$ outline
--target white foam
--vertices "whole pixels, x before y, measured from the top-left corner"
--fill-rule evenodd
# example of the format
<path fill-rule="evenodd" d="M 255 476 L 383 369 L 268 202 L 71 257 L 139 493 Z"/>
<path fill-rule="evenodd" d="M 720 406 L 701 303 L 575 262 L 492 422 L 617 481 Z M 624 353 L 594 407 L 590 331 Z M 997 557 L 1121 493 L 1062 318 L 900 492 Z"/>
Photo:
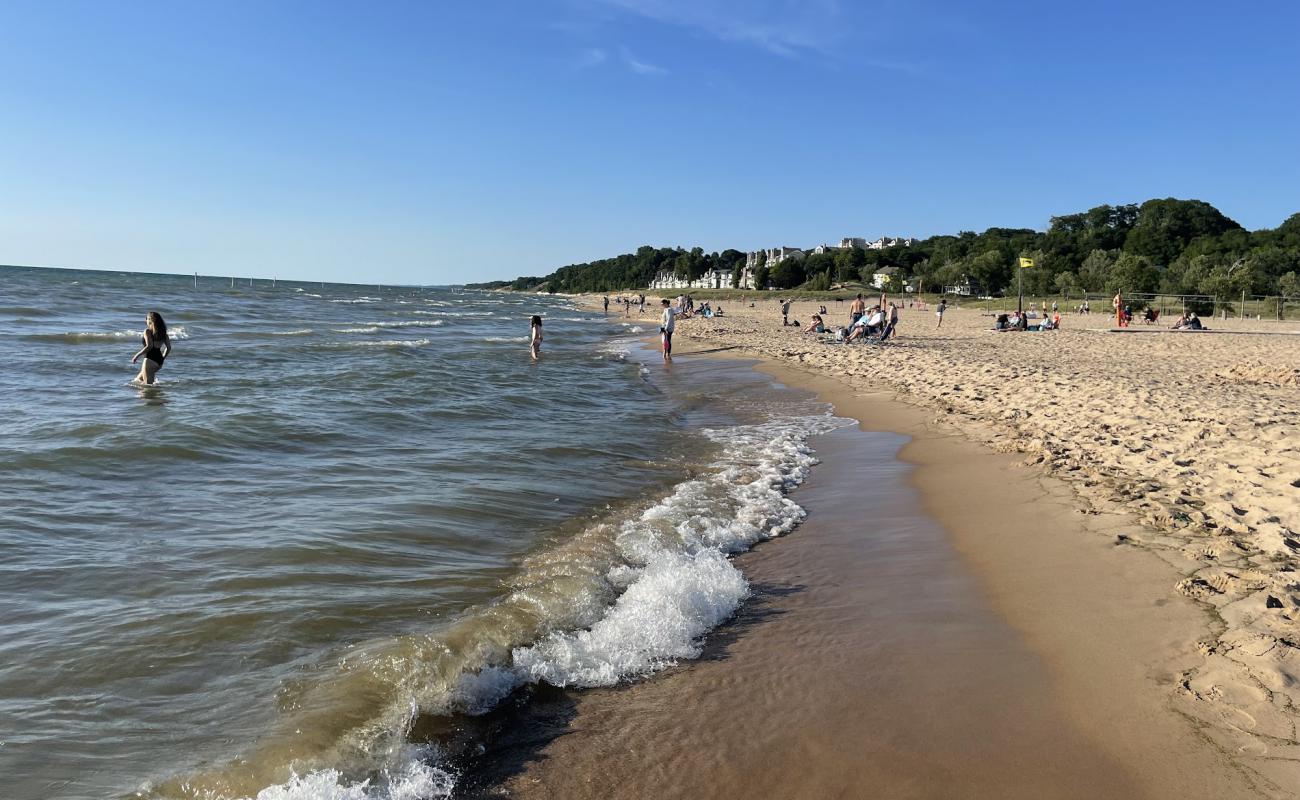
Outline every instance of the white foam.
<path fill-rule="evenodd" d="M 270 331 L 269 335 L 286 336 L 303 336 L 313 334 L 313 329 L 300 329 L 298 330 L 276 331 Z"/>
<path fill-rule="evenodd" d="M 143 336 L 143 330 L 132 330 L 131 329 L 107 332 L 99 331 L 90 331 L 55 333 L 40 333 L 27 335 L 24 338 L 57 342 L 61 341 L 71 343 L 105 341 L 114 341 L 139 338 Z M 185 340 L 191 338 L 184 326 L 173 326 L 168 329 L 168 337 L 174 340 Z"/>
<path fill-rule="evenodd" d="M 731 616 L 748 593 L 748 582 L 721 552 L 706 549 L 695 554 L 661 553 L 654 556 L 605 617 L 587 630 L 571 634 L 553 634 L 534 646 L 514 651 L 515 668 L 529 681 L 544 681 L 559 686 L 608 686 L 627 678 L 656 671 L 683 659 L 696 658 L 701 652 L 701 637 Z"/>
<path fill-rule="evenodd" d="M 431 339 L 424 338 L 412 340 L 358 340 L 341 343 L 345 346 L 380 347 L 417 347 L 426 346 L 432 343 Z"/>
<path fill-rule="evenodd" d="M 353 327 L 338 329 L 331 329 L 335 332 L 349 334 L 362 334 L 375 333 L 379 331 L 378 326 L 368 326 L 364 327 Z"/>
<path fill-rule="evenodd" d="M 731 616 L 748 593 L 747 581 L 727 557 L 762 540 L 789 532 L 805 517 L 805 511 L 784 494 L 804 480 L 816 459 L 807 443 L 808 436 L 850 423 L 828 416 L 793 417 L 758 425 L 703 431 L 723 448 L 713 472 L 677 485 L 672 493 L 621 526 L 615 538 L 619 561 L 605 577 L 612 587 L 627 587 L 614 603 L 590 628 L 573 632 L 555 632 L 535 644 L 512 650 L 513 665 L 492 667 L 461 678 L 450 707 L 470 714 L 488 709 L 521 683 L 544 681 L 559 686 L 603 686 L 656 671 L 681 660 L 699 656 L 703 635 Z"/>
<path fill-rule="evenodd" d="M 267 787 L 258 792 L 255 798 L 245 798 L 241 800 L 431 800 L 450 797 L 455 785 L 455 775 L 426 763 L 417 755 L 406 756 L 405 763 L 381 772 L 377 778 L 354 781 L 346 779 L 339 771 L 331 769 L 315 771 L 302 776 L 295 774 L 285 783 Z"/>
<path fill-rule="evenodd" d="M 376 326 L 388 328 L 429 327 L 437 327 L 445 325 L 445 320 L 408 320 L 404 321 L 380 321 L 364 323 L 369 326 Z"/>
<path fill-rule="evenodd" d="M 435 311 L 421 310 L 417 309 L 410 312 L 417 315 L 434 316 L 463 317 L 483 317 L 494 316 L 496 312 L 488 311 Z"/>
<path fill-rule="evenodd" d="M 482 341 L 495 343 L 506 342 L 516 343 L 517 342 L 525 342 L 529 340 L 527 336 L 510 337 L 490 336 L 482 339 Z"/>
<path fill-rule="evenodd" d="M 343 304 L 366 304 L 370 303 L 381 302 L 382 298 L 377 298 L 365 296 L 353 299 L 333 299 L 328 302 Z"/>

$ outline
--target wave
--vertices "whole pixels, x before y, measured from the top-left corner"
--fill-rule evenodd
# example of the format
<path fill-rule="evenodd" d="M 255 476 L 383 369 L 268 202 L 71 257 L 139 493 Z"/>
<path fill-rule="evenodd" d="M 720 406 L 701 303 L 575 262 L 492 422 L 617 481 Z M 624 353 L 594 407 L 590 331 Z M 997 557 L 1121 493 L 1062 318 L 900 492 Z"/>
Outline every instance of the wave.
<path fill-rule="evenodd" d="M 137 339 L 143 337 L 143 330 L 122 330 L 107 332 L 91 331 L 75 332 L 27 334 L 20 337 L 25 340 L 69 344 L 83 344 L 109 342 Z M 185 340 L 191 338 L 184 326 L 173 326 L 168 330 L 169 338 L 176 340 Z"/>
<path fill-rule="evenodd" d="M 379 326 L 367 326 L 365 327 L 353 327 L 338 329 L 332 329 L 335 333 L 356 334 L 362 334 L 375 333 L 379 331 Z"/>
<path fill-rule="evenodd" d="M 332 299 L 328 302 L 340 304 L 368 304 L 382 301 L 382 298 L 381 298 L 363 296 L 355 299 Z"/>
<path fill-rule="evenodd" d="M 496 336 L 489 336 L 482 339 L 483 342 L 498 343 L 509 342 L 511 343 L 526 342 L 529 340 L 529 336 L 506 337 Z"/>
<path fill-rule="evenodd" d="M 365 325 L 389 328 L 426 327 L 437 327 L 445 325 L 445 320 L 407 320 L 405 321 L 381 321 L 365 323 Z"/>
<path fill-rule="evenodd" d="M 417 309 L 410 312 L 417 315 L 434 316 L 463 317 L 482 317 L 495 316 L 495 312 L 491 311 L 437 311 L 419 310 Z"/>
<path fill-rule="evenodd" d="M 701 431 L 720 446 L 720 454 L 705 473 L 678 484 L 666 495 L 637 509 L 597 520 L 568 539 L 527 559 L 508 583 L 508 593 L 493 604 L 472 608 L 432 631 L 351 646 L 335 668 L 291 686 L 276 732 L 229 770 L 177 779 L 171 787 L 202 796 L 208 788 L 222 787 L 221 796 L 272 798 L 372 798 L 447 797 L 454 789 L 454 772 L 436 747 L 419 747 L 406 740 L 421 717 L 484 714 L 520 687 L 538 682 L 563 687 L 606 686 L 646 675 L 700 654 L 704 635 L 731 616 L 748 595 L 748 583 L 728 556 L 795 529 L 806 512 L 785 494 L 804 480 L 816 460 L 807 438 L 850 423 L 823 415 L 776 418 L 761 424 Z M 284 753 L 291 751 L 302 774 L 285 781 Z"/>
<path fill-rule="evenodd" d="M 410 340 L 359 340 L 337 343 L 332 346 L 357 347 L 419 347 L 426 346 L 432 343 L 432 340 L 425 338 Z"/>
<path fill-rule="evenodd" d="M 55 316 L 56 312 L 44 308 L 25 306 L 0 306 L 0 314 L 22 317 L 40 317 Z"/>
<path fill-rule="evenodd" d="M 282 336 L 302 336 L 311 335 L 314 331 L 308 328 L 308 329 L 277 331 L 269 331 L 267 335 Z"/>

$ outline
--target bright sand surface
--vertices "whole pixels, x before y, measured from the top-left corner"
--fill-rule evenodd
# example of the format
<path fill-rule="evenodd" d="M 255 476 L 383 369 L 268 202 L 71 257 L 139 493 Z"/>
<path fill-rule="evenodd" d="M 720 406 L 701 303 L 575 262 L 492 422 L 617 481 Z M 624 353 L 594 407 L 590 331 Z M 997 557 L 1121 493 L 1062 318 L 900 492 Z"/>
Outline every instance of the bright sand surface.
<path fill-rule="evenodd" d="M 1017 633 L 1010 641 L 986 622 L 960 622 L 979 644 L 955 655 L 910 629 L 906 609 L 931 599 L 953 619 L 953 608 L 915 575 L 880 585 L 844 533 L 863 516 L 842 471 L 830 487 L 820 472 L 799 495 L 813 513 L 801 532 L 742 557 L 756 584 L 796 581 L 807 590 L 755 600 L 770 618 L 749 626 L 745 610 L 724 661 L 703 661 L 641 685 L 580 696 L 571 726 L 508 784 L 520 796 L 597 796 L 561 776 L 587 775 L 586 786 L 622 787 L 626 796 L 686 796 L 1001 797 L 1290 797 L 1298 794 L 1293 698 L 1296 672 L 1293 531 L 1300 527 L 1296 410 L 1300 337 L 1272 333 L 1297 326 L 1217 320 L 1212 328 L 1264 330 L 1264 334 L 1107 333 L 1106 317 L 1066 317 L 1060 332 L 996 334 L 978 311 L 950 309 L 940 330 L 932 313 L 904 309 L 897 342 L 889 345 L 829 346 L 781 325 L 777 305 L 768 301 L 753 310 L 727 302 L 727 318 L 682 320 L 677 352 L 737 345 L 764 358 L 785 384 L 811 388 L 866 426 L 912 436 L 901 456 L 916 466 L 910 482 L 975 581 L 973 609 L 984 604 Z M 583 742 L 604 742 L 615 757 L 602 770 L 572 770 Z M 881 609 L 846 626 L 839 609 Z M 813 303 L 796 303 L 791 317 L 806 320 Z M 699 783 L 713 769 L 735 778 Z M 848 314 L 846 304 L 829 308 L 832 320 Z M 658 724 L 677 734 L 649 736 Z"/>

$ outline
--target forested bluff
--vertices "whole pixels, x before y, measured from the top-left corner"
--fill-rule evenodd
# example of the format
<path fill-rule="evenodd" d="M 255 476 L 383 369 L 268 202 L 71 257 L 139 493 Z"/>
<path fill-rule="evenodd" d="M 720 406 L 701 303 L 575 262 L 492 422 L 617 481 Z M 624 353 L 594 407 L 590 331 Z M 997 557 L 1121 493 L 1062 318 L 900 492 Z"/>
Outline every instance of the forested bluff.
<path fill-rule="evenodd" d="M 885 267 L 897 267 L 889 288 L 900 290 L 904 279 L 913 279 L 928 290 L 972 279 L 986 292 L 996 294 L 1015 288 L 1017 258 L 1034 258 L 1035 269 L 1023 270 L 1024 292 L 1035 295 L 1090 292 L 1152 292 L 1233 297 L 1243 294 L 1300 298 L 1300 213 L 1291 215 L 1276 228 L 1248 231 L 1207 202 L 1168 198 L 1118 206 L 1102 205 L 1080 213 L 1052 217 L 1047 231 L 992 227 L 981 233 L 964 231 L 877 250 L 852 247 L 759 267 L 754 277 L 758 288 L 818 290 L 853 281 L 867 282 Z M 669 269 L 679 277 L 694 279 L 717 267 L 730 273 L 735 286 L 745 265 L 746 253 L 733 249 L 709 253 L 699 248 L 643 246 L 632 253 L 562 267 L 545 276 L 476 284 L 470 287 L 563 293 L 604 292 L 647 287 L 658 273 Z"/>

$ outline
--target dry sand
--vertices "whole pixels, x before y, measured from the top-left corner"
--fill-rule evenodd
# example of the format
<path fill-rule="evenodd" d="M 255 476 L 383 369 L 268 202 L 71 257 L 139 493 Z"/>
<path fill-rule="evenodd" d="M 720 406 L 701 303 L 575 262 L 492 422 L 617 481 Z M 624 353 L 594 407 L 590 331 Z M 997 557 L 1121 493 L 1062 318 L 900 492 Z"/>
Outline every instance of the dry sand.
<path fill-rule="evenodd" d="M 795 328 L 782 328 L 777 303 L 765 300 L 755 310 L 728 302 L 726 318 L 681 320 L 677 331 L 678 351 L 729 345 L 837 381 L 855 393 L 887 393 L 897 401 L 927 409 L 936 430 L 951 429 L 997 453 L 1013 453 L 1036 474 L 1060 477 L 1075 491 L 1068 503 L 1101 522 L 1090 526 L 1115 553 L 1142 551 L 1161 557 L 1173 570 L 1131 578 L 1161 583 L 1147 587 L 1156 601 L 1194 600 L 1208 621 L 1199 637 L 1184 641 L 1187 630 L 1145 625 L 1162 613 L 1151 603 L 1118 609 L 1111 644 L 1135 630 L 1160 633 L 1175 673 L 1149 662 L 1151 684 L 1163 686 L 1162 705 L 1194 720 L 1202 733 L 1282 796 L 1300 795 L 1300 749 L 1297 735 L 1300 665 L 1300 577 L 1296 572 L 1300 542 L 1300 340 L 1295 323 L 1213 321 L 1214 329 L 1263 333 L 1108 332 L 1108 317 L 1067 315 L 1061 332 L 995 334 L 982 310 L 949 309 L 940 330 L 929 311 L 903 309 L 897 340 L 884 346 L 825 344 Z M 1077 619 L 1043 620 L 1035 609 L 1042 586 L 995 571 L 972 549 L 968 551 L 1010 620 L 1031 635 L 1031 645 L 1086 678 L 1088 665 L 1071 661 L 1069 637 Z M 932 487 L 931 504 L 941 494 L 957 515 L 976 498 L 956 487 Z M 1032 512 L 1026 518 L 1007 507 L 1007 527 L 1050 533 L 1053 529 Z M 806 321 L 815 304 L 796 303 L 790 318 Z M 847 317 L 847 303 L 828 305 L 832 322 Z M 1079 586 L 1080 598 L 1111 588 Z M 1124 563 L 1110 558 L 1116 575 L 1123 575 Z"/>

